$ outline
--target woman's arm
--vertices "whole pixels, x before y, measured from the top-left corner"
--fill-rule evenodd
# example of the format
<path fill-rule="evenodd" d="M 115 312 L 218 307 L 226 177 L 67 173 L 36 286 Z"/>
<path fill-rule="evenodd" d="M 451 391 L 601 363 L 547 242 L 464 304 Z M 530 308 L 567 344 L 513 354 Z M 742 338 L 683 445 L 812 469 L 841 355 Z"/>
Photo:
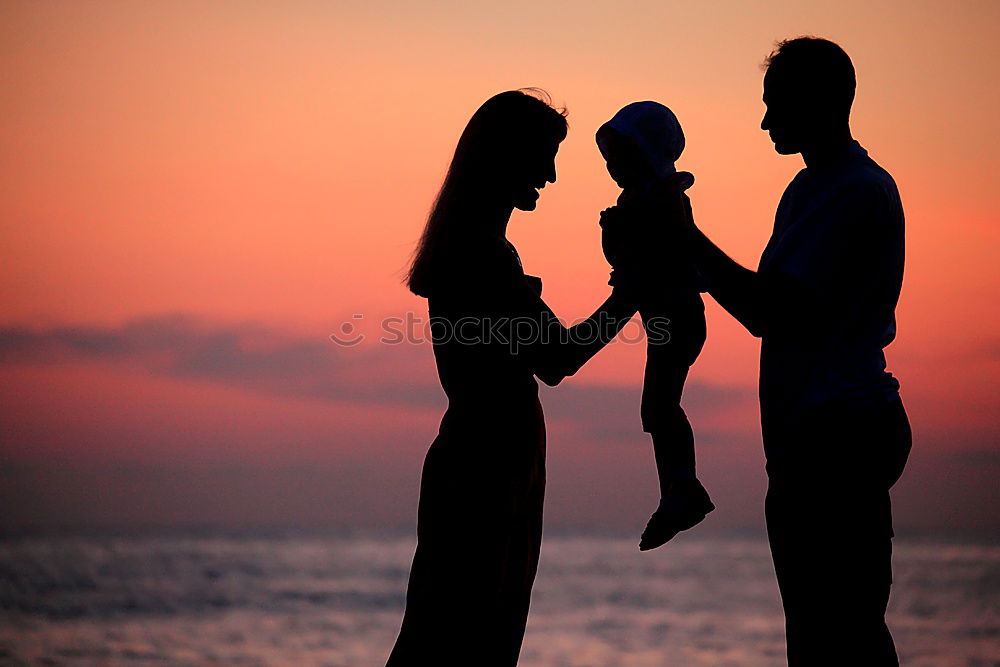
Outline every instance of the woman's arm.
<path fill-rule="evenodd" d="M 587 319 L 569 327 L 564 326 L 540 296 L 540 285 L 533 286 L 508 248 L 497 243 L 463 255 L 463 280 L 452 287 L 470 305 L 468 310 L 483 318 L 483 329 L 490 338 L 509 346 L 511 354 L 523 361 L 544 383 L 553 386 L 573 374 L 615 337 L 636 313 L 638 302 L 628 289 L 615 287 L 610 295 Z"/>
<path fill-rule="evenodd" d="M 638 301 L 626 290 L 616 288 L 589 318 L 571 327 L 564 327 L 552 311 L 538 297 L 538 303 L 543 309 L 543 332 L 549 335 L 535 345 L 526 347 L 534 373 L 547 385 L 554 386 L 566 377 L 573 375 L 617 335 L 636 313 Z"/>

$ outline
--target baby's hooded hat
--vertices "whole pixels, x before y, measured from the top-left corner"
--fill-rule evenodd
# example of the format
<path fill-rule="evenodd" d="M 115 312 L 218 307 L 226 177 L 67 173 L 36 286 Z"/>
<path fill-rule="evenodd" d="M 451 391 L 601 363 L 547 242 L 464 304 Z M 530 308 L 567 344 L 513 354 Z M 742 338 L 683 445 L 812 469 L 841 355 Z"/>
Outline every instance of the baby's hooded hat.
<path fill-rule="evenodd" d="M 603 128 L 607 127 L 634 141 L 653 168 L 658 178 L 662 179 L 676 172 L 675 162 L 681 155 L 685 147 L 684 133 L 676 116 L 667 106 L 654 101 L 641 101 L 626 105 L 598 130 L 598 138 Z M 690 174 L 684 173 L 681 182 L 681 189 L 688 189 L 695 180 Z M 599 137 L 597 142 L 602 154 L 606 157 L 605 148 Z"/>

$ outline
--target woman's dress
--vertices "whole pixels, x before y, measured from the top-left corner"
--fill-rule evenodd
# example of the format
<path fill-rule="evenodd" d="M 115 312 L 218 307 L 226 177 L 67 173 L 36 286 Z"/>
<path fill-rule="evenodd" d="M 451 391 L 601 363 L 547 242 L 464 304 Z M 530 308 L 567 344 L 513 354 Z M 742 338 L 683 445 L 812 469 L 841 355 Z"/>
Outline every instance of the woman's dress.
<path fill-rule="evenodd" d="M 548 381 L 562 379 L 543 349 L 559 342 L 543 339 L 541 331 L 555 332 L 559 322 L 540 298 L 541 280 L 524 275 L 512 246 L 498 239 L 467 253 L 465 262 L 455 262 L 455 275 L 430 294 L 429 309 L 438 373 L 449 403 L 437 436 L 427 454 L 422 473 L 417 528 L 418 542 L 410 574 L 403 625 L 388 662 L 388 667 L 436 665 L 515 665 L 520 651 L 540 549 L 545 478 L 545 432 L 535 373 Z"/>

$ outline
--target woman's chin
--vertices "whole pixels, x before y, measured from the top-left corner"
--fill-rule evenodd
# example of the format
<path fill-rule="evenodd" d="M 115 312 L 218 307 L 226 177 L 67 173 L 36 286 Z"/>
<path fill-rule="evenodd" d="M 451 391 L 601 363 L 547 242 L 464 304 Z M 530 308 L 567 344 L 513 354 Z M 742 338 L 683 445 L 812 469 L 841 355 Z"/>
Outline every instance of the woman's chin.
<path fill-rule="evenodd" d="M 519 210 L 526 211 L 531 211 L 535 210 L 539 196 L 539 193 L 533 189 L 529 193 L 525 193 L 517 197 L 514 202 L 514 207 Z"/>

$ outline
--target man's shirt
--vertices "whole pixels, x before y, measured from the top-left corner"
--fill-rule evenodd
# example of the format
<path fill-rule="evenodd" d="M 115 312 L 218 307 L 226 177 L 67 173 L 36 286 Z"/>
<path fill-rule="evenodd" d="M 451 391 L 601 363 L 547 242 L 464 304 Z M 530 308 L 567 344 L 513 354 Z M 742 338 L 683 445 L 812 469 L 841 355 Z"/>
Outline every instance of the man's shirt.
<path fill-rule="evenodd" d="M 834 400 L 860 404 L 896 398 L 899 384 L 887 370 L 883 349 L 894 339 L 896 330 L 894 312 L 902 282 L 904 255 L 904 214 L 894 179 L 870 158 L 855 140 L 839 157 L 822 166 L 802 169 L 788 186 L 778 206 L 773 233 L 762 255 L 758 270 L 765 287 L 766 327 L 762 334 L 760 400 L 766 438 L 769 424 L 793 420 L 805 411 Z"/>

